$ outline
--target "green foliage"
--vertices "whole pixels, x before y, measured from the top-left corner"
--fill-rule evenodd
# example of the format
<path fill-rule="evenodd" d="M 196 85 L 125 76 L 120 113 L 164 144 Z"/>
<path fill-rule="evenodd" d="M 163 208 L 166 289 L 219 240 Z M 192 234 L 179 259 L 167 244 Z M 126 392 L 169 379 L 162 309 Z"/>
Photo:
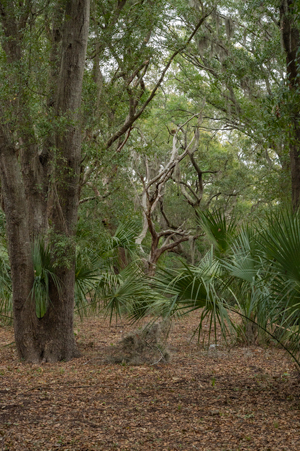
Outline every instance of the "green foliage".
<path fill-rule="evenodd" d="M 105 273 L 100 276 L 98 285 L 96 289 L 97 296 L 103 301 L 104 308 L 111 321 L 114 315 L 116 319 L 122 315 L 128 316 L 131 320 L 135 321 L 145 316 L 148 312 L 152 311 L 152 307 L 158 299 L 158 294 L 149 288 L 149 282 L 140 267 L 134 262 L 123 270 L 118 274 Z"/>
<path fill-rule="evenodd" d="M 180 313 L 185 314 L 201 309 L 201 315 L 198 330 L 199 338 L 201 333 L 204 320 L 207 320 L 209 325 L 209 342 L 212 333 L 217 341 L 217 325 L 219 325 L 226 339 L 228 333 L 234 326 L 227 312 L 227 303 L 224 298 L 220 297 L 219 293 L 224 290 L 224 284 L 221 278 L 221 268 L 219 262 L 213 258 L 213 254 L 210 250 L 209 253 L 203 258 L 198 266 L 189 266 L 185 265 L 180 269 L 159 271 L 154 283 L 157 290 L 163 294 L 164 298 L 160 299 L 156 307 L 163 316 L 173 316 Z"/>
<path fill-rule="evenodd" d="M 102 246 L 98 250 L 94 250 L 90 256 L 77 255 L 76 272 L 76 309 L 80 314 L 92 311 L 105 311 L 110 317 L 111 321 L 113 317 L 117 318 L 124 314 L 133 319 L 137 319 L 142 316 L 156 298 L 156 294 L 151 292 L 149 288 L 148 282 L 141 268 L 141 262 L 138 260 L 135 239 L 139 232 L 140 227 L 138 223 L 132 220 L 125 223 L 120 223 L 113 237 L 107 236 L 106 240 L 102 242 Z M 119 251 L 122 248 L 128 255 L 128 264 L 122 269 L 124 262 L 120 262 Z"/>
<path fill-rule="evenodd" d="M 10 274 L 10 267 L 8 254 L 6 248 L 2 245 L 0 245 L 0 324 L 3 322 L 10 322 L 12 318 L 12 288 Z"/>
<path fill-rule="evenodd" d="M 300 326 L 300 258 L 299 254 L 300 248 L 300 216 L 298 210 L 295 214 L 290 211 L 281 211 L 270 215 L 267 219 L 267 227 L 261 232 L 259 242 L 263 252 L 263 260 L 265 265 L 266 260 L 270 267 L 271 278 L 269 277 L 273 305 L 272 316 L 272 322 L 280 327 L 283 332 L 293 326 L 293 332 L 291 337 L 296 345 L 299 340 Z"/>
<path fill-rule="evenodd" d="M 138 235 L 140 230 L 140 226 L 139 222 L 132 220 L 119 224 L 115 233 L 111 240 L 108 243 L 108 249 L 111 250 L 118 248 L 118 247 L 126 249 L 132 257 L 135 257 L 137 252 L 137 247 L 135 243 L 135 240 Z"/>
<path fill-rule="evenodd" d="M 75 242 L 73 237 L 67 236 L 63 234 L 58 234 L 51 230 L 50 231 L 47 238 L 49 245 L 47 245 L 47 254 L 49 253 L 48 259 L 52 261 L 52 268 L 57 270 L 57 268 L 70 268 L 74 262 L 74 256 Z"/>
<path fill-rule="evenodd" d="M 87 257 L 84 253 L 78 250 L 76 257 L 75 276 L 75 309 L 81 317 L 88 312 L 89 306 L 92 301 L 94 294 L 95 289 L 95 285 L 97 285 L 99 278 L 99 260 L 98 256 L 94 254 Z"/>
<path fill-rule="evenodd" d="M 225 255 L 228 251 L 232 242 L 237 234 L 237 218 L 233 215 L 228 218 L 224 211 L 218 210 L 212 213 L 208 211 L 203 211 L 198 212 L 199 218 L 199 224 L 206 234 L 209 240 L 214 246 L 216 255 L 219 256 Z"/>
<path fill-rule="evenodd" d="M 231 304 L 241 317 L 242 322 L 237 328 L 238 340 L 245 341 L 249 344 L 253 344 L 260 339 L 264 340 L 266 336 L 265 332 L 268 326 L 269 318 L 268 313 L 271 308 L 270 287 L 267 281 L 269 274 L 269 266 L 263 264 L 261 248 L 256 240 L 257 235 L 249 228 L 241 228 L 239 235 L 230 247 L 230 256 L 221 262 L 225 272 L 225 282 L 231 293 Z"/>
<path fill-rule="evenodd" d="M 199 266 L 194 266 L 183 264 L 181 268 L 159 270 L 152 283 L 160 298 L 148 304 L 148 309 L 142 305 L 141 310 L 145 314 L 151 312 L 167 317 L 201 311 L 198 333 L 199 338 L 203 328 L 204 320 L 208 323 L 209 341 L 212 334 L 217 340 L 217 326 L 219 326 L 225 341 L 232 332 L 238 339 L 252 344 L 260 340 L 272 339 L 281 344 L 300 367 L 298 358 L 300 325 L 299 279 L 300 231 L 300 214 L 284 211 L 277 211 L 275 216 L 271 214 L 263 224 L 258 224 L 253 230 L 245 227 L 241 229 L 238 237 L 228 243 L 226 258 L 216 258 L 212 248 L 200 262 Z M 230 312 L 234 312 L 242 318 L 242 322 L 234 323 Z M 211 221 L 212 215 L 207 216 Z M 213 220 L 210 224 L 215 224 Z"/>
<path fill-rule="evenodd" d="M 36 309 L 36 314 L 38 318 L 42 318 L 45 314 L 48 308 L 50 301 L 50 284 L 53 283 L 57 290 L 61 291 L 61 283 L 55 271 L 55 266 L 53 263 L 52 253 L 49 246 L 42 240 L 37 240 L 34 244 L 32 256 L 33 256 L 34 278 L 31 294 L 32 299 L 35 303 Z"/>

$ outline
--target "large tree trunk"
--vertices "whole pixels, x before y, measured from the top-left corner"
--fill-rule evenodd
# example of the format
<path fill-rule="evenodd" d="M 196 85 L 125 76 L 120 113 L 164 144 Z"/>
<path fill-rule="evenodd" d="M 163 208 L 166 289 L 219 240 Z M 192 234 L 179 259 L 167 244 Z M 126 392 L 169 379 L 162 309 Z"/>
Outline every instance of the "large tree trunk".
<path fill-rule="evenodd" d="M 31 248 L 25 192 L 20 168 L 15 150 L 13 146 L 9 141 L 4 129 L 1 126 L 0 139 L 0 168 L 1 184 L 3 195 L 7 226 L 7 234 L 9 249 L 13 295 L 14 321 L 16 340 L 18 350 L 21 357 L 25 355 L 22 349 L 27 348 L 29 354 L 32 353 L 31 335 L 30 326 L 36 321 L 35 309 L 30 300 L 30 295 L 34 276 L 31 253 Z"/>
<path fill-rule="evenodd" d="M 291 92 L 291 104 L 290 113 L 291 117 L 290 122 L 291 122 L 290 145 L 290 162 L 292 189 L 292 204 L 295 211 L 300 205 L 300 121 L 299 98 L 299 78 L 300 72 L 299 68 L 300 60 L 298 53 L 300 46 L 300 33 L 295 22 L 296 12 L 296 0 L 283 0 L 280 7 L 281 25 L 282 38 L 286 55 L 286 61 L 287 73 L 289 84 L 289 88 Z"/>
<path fill-rule="evenodd" d="M 89 25 L 89 0 L 58 0 L 57 7 L 65 6 L 65 12 L 60 53 L 58 58 L 58 39 L 52 44 L 56 46 L 49 59 L 56 59 L 59 70 L 52 69 L 50 79 L 57 75 L 55 93 L 52 88 L 55 84 L 53 79 L 50 91 L 51 105 L 57 117 L 66 120 L 67 125 L 58 131 L 56 136 L 46 138 L 42 152 L 38 154 L 38 147 L 35 142 L 34 133 L 34 125 L 31 121 L 30 110 L 26 108 L 26 96 L 22 96 L 22 85 L 20 84 L 18 103 L 18 124 L 7 122 L 3 108 L 0 109 L 0 173 L 6 219 L 13 291 L 14 323 L 16 345 L 20 358 L 30 362 L 68 360 L 78 355 L 73 330 L 74 291 L 75 273 L 75 248 L 73 240 L 77 222 L 79 173 L 81 154 L 80 118 L 79 113 Z M 34 270 L 32 256 L 33 243 L 37 239 L 43 238 L 49 227 L 48 241 L 52 247 L 52 256 L 56 261 L 55 272 L 60 284 L 50 279 L 48 309 L 42 318 L 37 317 L 33 292 Z M 24 27 L 12 5 L 8 7 L 6 1 L 0 0 L 0 14 L 6 37 L 2 44 L 12 68 L 22 61 L 22 31 Z M 51 174 L 48 166 L 51 160 Z M 6 42 L 12 43 L 9 47 Z"/>
<path fill-rule="evenodd" d="M 294 131 L 296 135 L 297 143 L 290 143 L 290 160 L 291 174 L 292 196 L 292 200 L 293 210 L 297 210 L 300 205 L 300 124 L 294 124 Z"/>

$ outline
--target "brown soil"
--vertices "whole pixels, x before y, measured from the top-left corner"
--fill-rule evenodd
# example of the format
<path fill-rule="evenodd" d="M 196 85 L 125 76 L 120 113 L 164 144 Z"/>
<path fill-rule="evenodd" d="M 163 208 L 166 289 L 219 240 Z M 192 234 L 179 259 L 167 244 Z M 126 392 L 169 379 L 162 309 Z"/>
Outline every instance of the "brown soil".
<path fill-rule="evenodd" d="M 0 328 L 0 450 L 81 450 L 181 450 L 230 451 L 245 450 L 274 451 L 279 450 L 300 451 L 300 380 L 293 364 L 283 351 L 276 348 L 248 347 L 233 347 L 229 350 L 222 346 L 210 347 L 208 351 L 198 346 L 196 340 L 190 341 L 193 329 L 197 326 L 197 316 L 191 316 L 174 323 L 168 344 L 172 354 L 172 361 L 166 364 L 131 366 L 106 363 L 113 347 L 125 333 L 133 329 L 123 324 L 111 325 L 102 318 L 90 318 L 78 323 L 76 328 L 78 341 L 83 357 L 72 361 L 55 364 L 29 365 L 18 362 L 13 342 L 12 328 Z"/>

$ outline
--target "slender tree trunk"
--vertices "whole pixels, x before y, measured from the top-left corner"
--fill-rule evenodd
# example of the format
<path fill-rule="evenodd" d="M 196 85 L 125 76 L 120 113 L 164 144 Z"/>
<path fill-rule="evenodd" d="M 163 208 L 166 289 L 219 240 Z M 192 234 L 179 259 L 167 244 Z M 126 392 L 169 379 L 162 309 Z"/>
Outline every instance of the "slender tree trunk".
<path fill-rule="evenodd" d="M 291 93 L 291 100 L 292 107 L 290 112 L 291 116 L 290 152 L 290 164 L 292 188 L 292 204 L 295 211 L 300 206 L 300 120 L 299 101 L 297 102 L 299 98 L 299 78 L 300 72 L 299 68 L 300 60 L 298 53 L 300 46 L 300 34 L 295 21 L 296 13 L 295 9 L 296 5 L 296 0 L 283 0 L 280 8 L 281 24 L 282 38 L 286 54 L 286 63 L 289 86 Z"/>

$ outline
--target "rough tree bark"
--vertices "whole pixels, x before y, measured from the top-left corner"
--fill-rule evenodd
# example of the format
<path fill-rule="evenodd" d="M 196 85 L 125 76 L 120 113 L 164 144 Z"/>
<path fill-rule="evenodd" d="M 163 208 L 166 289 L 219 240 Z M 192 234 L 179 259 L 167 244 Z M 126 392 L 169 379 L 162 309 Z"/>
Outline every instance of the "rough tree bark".
<path fill-rule="evenodd" d="M 5 0 L 0 0 L 0 18 L 4 37 L 1 44 L 6 56 L 11 83 L 17 86 L 18 95 L 9 106 L 14 108 L 15 120 L 7 120 L 6 104 L 0 107 L 0 174 L 6 220 L 13 292 L 13 304 L 15 339 L 19 357 L 29 362 L 68 360 L 78 355 L 73 332 L 74 287 L 75 277 L 74 265 L 75 253 L 72 239 L 77 221 L 79 175 L 81 152 L 81 140 L 79 123 L 82 83 L 88 35 L 90 0 L 57 0 L 57 11 L 65 13 L 56 16 L 53 26 L 53 50 L 50 55 L 52 86 L 49 93 L 48 106 L 52 108 L 57 118 L 65 118 L 67 125 L 46 139 L 41 152 L 35 134 L 35 127 L 27 103 L 27 97 L 24 91 L 16 70 L 22 66 L 25 51 L 24 34 L 34 3 L 30 1 L 19 2 L 18 7 Z M 49 290 L 50 302 L 46 314 L 41 318 L 37 317 L 32 291 L 34 276 L 32 249 L 34 240 L 44 236 L 50 226 L 54 239 L 64 241 L 67 257 L 56 267 L 56 276 L 60 279 L 59 287 L 52 281 Z M 61 27 L 57 24 L 60 15 Z"/>
<path fill-rule="evenodd" d="M 293 100 L 293 107 L 290 112 L 291 116 L 291 129 L 289 151 L 290 149 L 290 164 L 292 188 L 292 204 L 295 211 L 300 206 L 300 119 L 299 102 L 295 101 L 299 98 L 298 90 L 299 92 L 300 58 L 298 53 L 300 48 L 300 33 L 296 23 L 295 24 L 296 0 L 283 0 L 280 7 L 281 27 L 282 39 L 286 55 L 286 64 L 289 87 Z"/>

